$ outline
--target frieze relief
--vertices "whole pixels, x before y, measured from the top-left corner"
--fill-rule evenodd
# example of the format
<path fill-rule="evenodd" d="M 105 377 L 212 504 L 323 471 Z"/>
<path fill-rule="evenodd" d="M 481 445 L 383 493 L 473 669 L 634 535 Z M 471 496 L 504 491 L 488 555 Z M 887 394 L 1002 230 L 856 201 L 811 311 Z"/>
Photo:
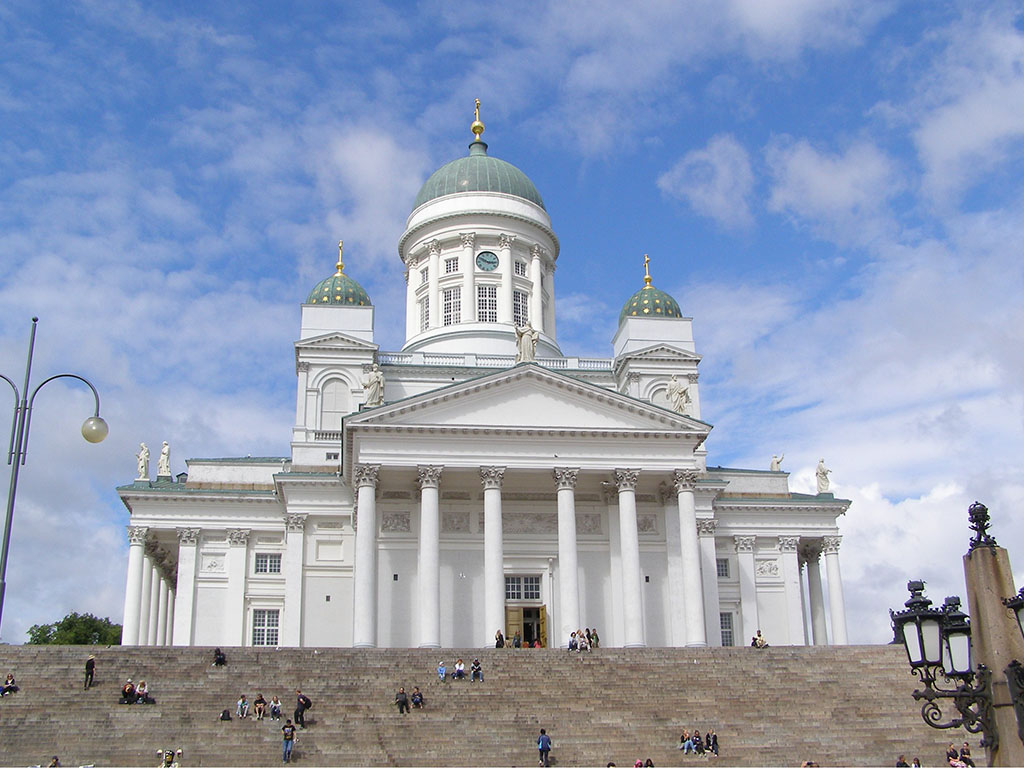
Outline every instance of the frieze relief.
<path fill-rule="evenodd" d="M 381 530 L 384 532 L 392 532 L 397 533 L 410 532 L 411 528 L 411 520 L 409 512 L 385 512 L 382 519 Z"/>
<path fill-rule="evenodd" d="M 442 513 L 442 532 L 449 533 L 466 533 L 470 532 L 470 516 L 468 511 L 459 511 L 447 510 Z"/>
<path fill-rule="evenodd" d="M 637 514 L 637 530 L 639 534 L 658 534 L 657 521 L 657 516 L 654 514 Z"/>
<path fill-rule="evenodd" d="M 382 499 L 411 499 L 412 495 L 410 491 L 392 490 L 385 490 L 382 494 Z"/>
<path fill-rule="evenodd" d="M 225 555 L 222 553 L 211 553 L 202 555 L 202 560 L 201 571 L 204 573 L 225 573 Z"/>
<path fill-rule="evenodd" d="M 504 534 L 553 534 L 558 532 L 557 513 L 525 513 L 523 514 L 502 514 L 502 528 Z"/>
<path fill-rule="evenodd" d="M 601 515 L 594 513 L 576 513 L 576 529 L 578 534 L 602 534 Z"/>
<path fill-rule="evenodd" d="M 755 573 L 758 578 L 769 579 L 774 579 L 779 577 L 779 565 L 777 559 L 765 559 L 757 561 L 755 568 Z"/>
<path fill-rule="evenodd" d="M 343 529 L 345 524 L 341 521 L 320 521 L 322 522 L 317 522 L 315 526 L 316 530 L 336 530 Z"/>

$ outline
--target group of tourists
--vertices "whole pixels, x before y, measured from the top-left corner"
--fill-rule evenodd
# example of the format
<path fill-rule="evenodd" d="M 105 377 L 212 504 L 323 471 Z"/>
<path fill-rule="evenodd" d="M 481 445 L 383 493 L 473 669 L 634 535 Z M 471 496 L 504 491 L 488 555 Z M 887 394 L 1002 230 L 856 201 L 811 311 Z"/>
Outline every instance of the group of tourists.
<path fill-rule="evenodd" d="M 495 648 L 539 648 L 543 647 L 539 638 L 535 639 L 532 643 L 523 639 L 519 631 L 516 631 L 512 637 L 506 638 L 500 629 L 495 632 Z"/>
<path fill-rule="evenodd" d="M 395 703 L 398 709 L 399 714 L 407 714 L 410 710 L 410 702 L 412 707 L 419 709 L 423 708 L 425 703 L 425 699 L 418 686 L 414 686 L 412 690 L 411 695 L 407 694 L 404 687 L 400 687 L 395 696 Z"/>
<path fill-rule="evenodd" d="M 570 633 L 568 644 L 568 650 L 577 652 L 590 651 L 591 649 L 600 647 L 600 640 L 596 627 L 592 631 L 589 627 L 584 630 L 582 629 Z"/>
<path fill-rule="evenodd" d="M 483 682 L 482 664 L 478 658 L 473 660 L 470 672 L 470 678 L 471 682 Z M 460 657 L 455 663 L 454 667 L 450 674 L 451 680 L 460 680 L 466 678 L 465 664 Z M 446 682 L 448 675 L 447 667 L 444 659 L 438 663 L 437 672 L 438 678 L 440 682 Z"/>
<path fill-rule="evenodd" d="M 692 733 L 684 729 L 680 738 L 680 742 L 678 747 L 684 754 L 694 754 L 703 756 L 714 755 L 716 758 L 719 754 L 719 747 L 718 736 L 714 729 L 710 729 L 702 736 L 699 730 L 695 729 Z"/>
<path fill-rule="evenodd" d="M 281 720 L 283 704 L 276 694 L 268 701 L 260 692 L 251 703 L 245 694 L 241 694 L 236 703 L 235 715 L 240 719 L 247 719 L 250 715 L 250 708 L 254 720 L 263 720 L 268 714 L 271 721 Z M 293 717 L 297 727 L 305 729 L 305 712 L 313 706 L 312 700 L 296 688 L 296 706 Z M 230 710 L 224 709 L 220 716 L 219 720 L 231 720 Z"/>
<path fill-rule="evenodd" d="M 155 699 L 152 698 L 146 680 L 141 680 L 136 686 L 131 678 L 127 678 L 126 682 L 121 686 L 120 704 L 156 704 Z"/>
<path fill-rule="evenodd" d="M 946 753 L 947 763 L 953 768 L 974 768 L 975 764 L 971 756 L 971 752 L 968 741 L 964 741 L 962 747 L 958 750 L 954 743 L 950 743 Z"/>

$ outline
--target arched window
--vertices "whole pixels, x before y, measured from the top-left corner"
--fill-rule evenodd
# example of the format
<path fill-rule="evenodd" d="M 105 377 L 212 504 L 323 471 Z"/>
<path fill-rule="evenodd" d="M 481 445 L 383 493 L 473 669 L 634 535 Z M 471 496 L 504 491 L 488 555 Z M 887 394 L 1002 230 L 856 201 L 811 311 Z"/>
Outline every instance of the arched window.
<path fill-rule="evenodd" d="M 349 386 L 344 381 L 337 379 L 331 379 L 323 385 L 321 395 L 321 410 L 320 429 L 326 431 L 340 431 L 342 417 L 346 415 L 351 411 Z"/>

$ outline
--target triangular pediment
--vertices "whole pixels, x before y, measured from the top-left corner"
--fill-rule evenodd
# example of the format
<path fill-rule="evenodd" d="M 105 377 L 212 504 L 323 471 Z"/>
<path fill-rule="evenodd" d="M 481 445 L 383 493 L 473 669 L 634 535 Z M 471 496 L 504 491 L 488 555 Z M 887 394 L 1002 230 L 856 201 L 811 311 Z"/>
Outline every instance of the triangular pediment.
<path fill-rule="evenodd" d="M 338 332 L 329 333 L 295 342 L 295 350 L 335 350 L 339 349 L 352 350 L 365 350 L 376 351 L 379 345 Z"/>
<path fill-rule="evenodd" d="M 707 434 L 711 426 L 699 421 L 533 364 L 525 364 L 369 410 L 345 419 L 346 428 L 357 428 L 363 425 L 417 428 L 464 428 L 600 432 L 659 431 Z"/>
<path fill-rule="evenodd" d="M 701 356 L 695 353 L 673 346 L 665 344 L 658 344 L 622 355 L 620 359 L 644 360 L 677 361 L 681 362 L 686 361 L 700 362 Z"/>

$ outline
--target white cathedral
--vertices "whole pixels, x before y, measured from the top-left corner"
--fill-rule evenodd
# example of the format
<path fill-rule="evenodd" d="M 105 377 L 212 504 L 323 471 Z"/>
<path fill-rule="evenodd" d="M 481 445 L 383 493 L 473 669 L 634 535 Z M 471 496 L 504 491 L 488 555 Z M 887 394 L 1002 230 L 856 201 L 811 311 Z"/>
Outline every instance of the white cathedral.
<path fill-rule="evenodd" d="M 564 646 L 574 629 L 596 628 L 605 647 L 745 645 L 758 629 L 774 645 L 847 643 L 837 521 L 851 503 L 827 493 L 793 494 L 776 460 L 769 470 L 708 466 L 704 442 L 712 427 L 701 420 L 698 362 L 691 324 L 672 297 L 654 287 L 645 262 L 644 285 L 624 302 L 609 359 L 565 355 L 556 340 L 554 275 L 560 246 L 539 191 L 520 169 L 488 154 L 478 113 L 468 153 L 431 174 L 415 199 L 398 247 L 406 278 L 406 342 L 399 352 L 382 351 L 374 341 L 374 308 L 364 289 L 345 272 L 340 249 L 336 272 L 315 286 L 302 306 L 299 339 L 295 344 L 296 412 L 289 457 L 189 459 L 187 472 L 172 478 L 164 455 L 155 482 L 141 457 L 138 480 L 117 489 L 131 516 L 122 642 L 127 645 L 347 647 L 480 647 L 493 645 L 496 631 L 544 646 Z M 828 597 L 823 594 L 820 556 L 824 555 Z"/>

